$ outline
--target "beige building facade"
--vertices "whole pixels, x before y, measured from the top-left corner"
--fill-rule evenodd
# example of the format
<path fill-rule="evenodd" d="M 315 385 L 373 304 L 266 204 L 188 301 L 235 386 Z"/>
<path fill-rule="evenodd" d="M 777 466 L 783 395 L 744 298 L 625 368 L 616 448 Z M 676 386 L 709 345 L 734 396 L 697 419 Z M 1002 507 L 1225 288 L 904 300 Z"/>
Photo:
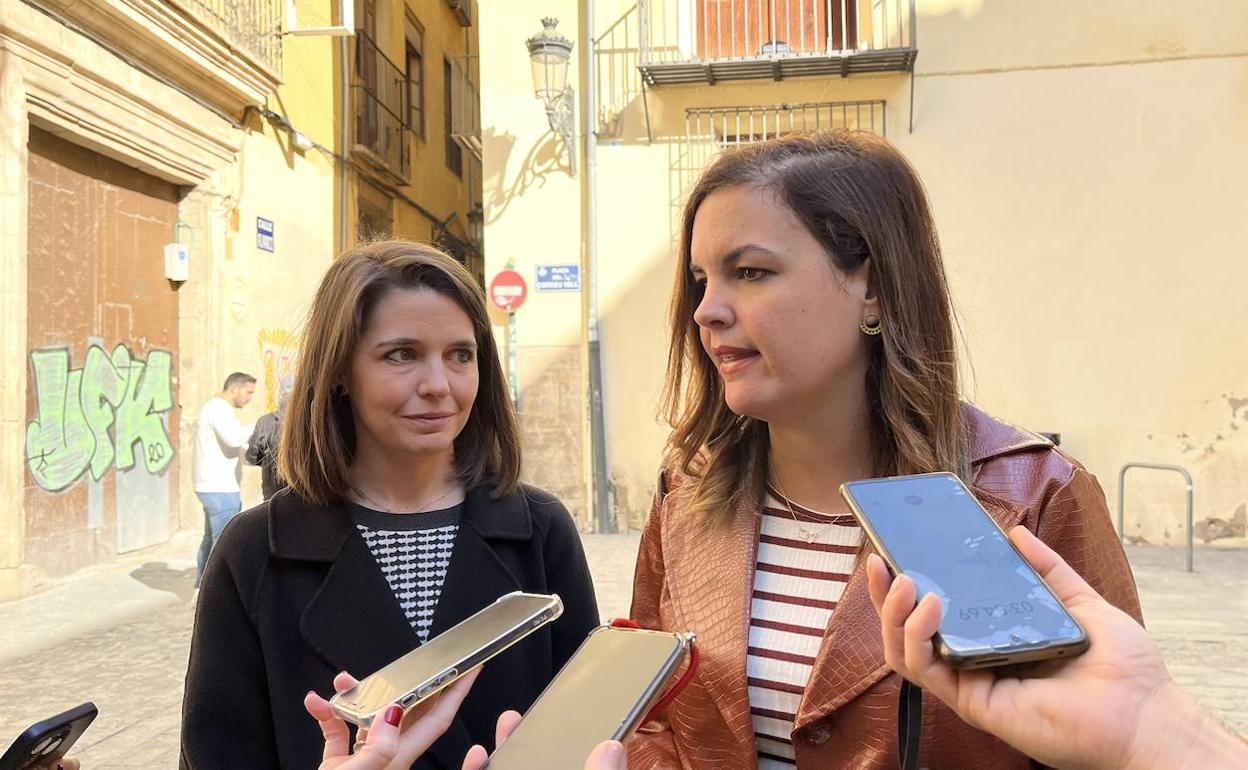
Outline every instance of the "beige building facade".
<path fill-rule="evenodd" d="M 1243 537 L 1248 488 L 1248 278 L 1243 179 L 1248 178 L 1247 5 L 1231 0 L 1170 3 L 979 0 L 895 0 L 755 3 L 682 0 L 514 3 L 482 2 L 481 52 L 486 237 L 491 244 L 485 279 L 511 264 L 533 284 L 542 265 L 574 262 L 581 267 L 581 294 L 532 292 L 515 317 L 521 411 L 543 409 L 546 436 L 529 456 L 530 475 L 564 494 L 586 528 L 638 527 L 648 511 L 667 428 L 655 418 L 667 351 L 666 309 L 675 263 L 675 214 L 698 172 L 723 148 L 802 127 L 844 126 L 882 133 L 911 159 L 926 183 L 935 210 L 965 341 L 966 397 L 1008 421 L 1061 436 L 1061 446 L 1098 475 L 1114 510 L 1120 468 L 1135 461 L 1183 466 L 1193 476 L 1196 534 L 1228 542 Z M 541 31 L 539 16 L 554 16 L 575 48 L 568 78 L 578 101 L 593 98 L 577 127 L 578 173 L 568 168 L 566 144 L 548 126 L 528 68 L 524 38 Z M 1184 537 L 1184 484 L 1180 475 L 1140 469 L 1127 476 L 1126 534 L 1153 543 L 1181 543 Z M 591 434 L 588 341 L 591 315 L 598 320 L 609 511 L 596 516 Z"/>

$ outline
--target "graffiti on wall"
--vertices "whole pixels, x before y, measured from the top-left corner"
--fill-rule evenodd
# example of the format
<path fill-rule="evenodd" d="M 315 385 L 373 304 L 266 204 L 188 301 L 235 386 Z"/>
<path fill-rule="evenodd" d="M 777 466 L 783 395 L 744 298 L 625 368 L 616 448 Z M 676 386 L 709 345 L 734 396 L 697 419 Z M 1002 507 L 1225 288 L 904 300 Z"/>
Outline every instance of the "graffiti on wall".
<path fill-rule="evenodd" d="M 118 344 L 109 355 L 98 345 L 90 345 L 81 369 L 71 369 L 70 353 L 66 348 L 39 349 L 30 353 L 37 416 L 27 425 L 26 454 L 28 467 L 39 486 L 53 492 L 64 490 L 88 472 L 93 481 L 99 481 L 111 467 L 123 472 L 133 468 L 140 457 L 148 473 L 159 473 L 171 464 L 175 453 L 166 424 L 166 415 L 173 407 L 172 373 L 173 357 L 168 350 L 151 350 L 146 361 L 134 357 L 124 344 Z M 141 451 L 133 451 L 137 443 Z"/>
<path fill-rule="evenodd" d="M 296 367 L 295 363 L 298 344 L 298 337 L 285 329 L 263 329 L 257 334 L 264 368 L 263 375 L 267 411 L 271 412 L 277 409 L 281 381 L 288 376 L 293 379 Z"/>

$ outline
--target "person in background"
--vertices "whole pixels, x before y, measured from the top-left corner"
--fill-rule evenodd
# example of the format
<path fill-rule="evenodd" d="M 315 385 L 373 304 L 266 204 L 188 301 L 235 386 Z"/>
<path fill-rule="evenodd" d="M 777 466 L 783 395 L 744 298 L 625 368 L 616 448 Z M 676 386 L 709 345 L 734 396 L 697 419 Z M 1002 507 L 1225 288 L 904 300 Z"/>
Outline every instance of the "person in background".
<path fill-rule="evenodd" d="M 249 403 L 254 393 L 256 378 L 243 372 L 233 372 L 226 378 L 222 391 L 204 404 L 198 415 L 193 455 L 194 490 L 203 507 L 205 515 L 204 536 L 198 553 L 196 586 L 199 586 L 208 557 L 226 523 L 241 511 L 241 462 L 244 449 L 255 425 L 242 425 L 235 412 Z"/>
<path fill-rule="evenodd" d="M 261 467 L 263 500 L 267 501 L 279 490 L 287 486 L 277 469 L 277 461 L 282 425 L 290 393 L 293 388 L 293 376 L 288 374 L 281 378 L 277 409 L 260 417 L 256 424 L 244 456 L 248 463 Z"/>
<path fill-rule="evenodd" d="M 993 735 L 1040 762 L 1053 767 L 1098 770 L 1160 770 L 1164 768 L 1248 768 L 1248 745 L 1182 692 L 1167 671 L 1160 651 L 1137 621 L 1105 600 L 1065 561 L 1024 526 L 1012 528 L 1009 539 L 1085 629 L 1091 644 L 1081 656 L 1024 667 L 1025 677 L 1015 669 L 955 671 L 935 655 L 932 641 L 943 615 L 939 597 L 929 594 L 916 604 L 915 581 L 904 575 L 894 580 L 882 560 L 872 553 L 867 564 L 870 597 L 880 619 L 884 656 L 890 668 L 944 703 L 968 724 Z"/>

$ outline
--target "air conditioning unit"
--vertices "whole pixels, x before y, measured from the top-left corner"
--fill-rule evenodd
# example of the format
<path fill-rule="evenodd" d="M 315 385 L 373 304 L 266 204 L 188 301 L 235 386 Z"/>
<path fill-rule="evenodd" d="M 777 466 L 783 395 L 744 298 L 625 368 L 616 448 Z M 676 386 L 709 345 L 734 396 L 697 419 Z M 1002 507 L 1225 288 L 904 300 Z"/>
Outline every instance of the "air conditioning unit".
<path fill-rule="evenodd" d="M 461 26 L 468 27 L 472 25 L 471 16 L 471 4 L 472 0 L 446 0 L 448 6 Z"/>

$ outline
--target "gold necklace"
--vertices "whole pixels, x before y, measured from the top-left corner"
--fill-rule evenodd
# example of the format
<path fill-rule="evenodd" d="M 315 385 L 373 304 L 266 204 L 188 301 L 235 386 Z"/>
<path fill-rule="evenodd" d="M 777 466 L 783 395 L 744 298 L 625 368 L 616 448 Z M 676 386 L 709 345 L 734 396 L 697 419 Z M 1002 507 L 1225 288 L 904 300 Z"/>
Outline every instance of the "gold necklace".
<path fill-rule="evenodd" d="M 800 535 L 807 544 L 812 544 L 824 534 L 828 530 L 826 526 L 821 528 L 812 530 L 803 526 L 801 521 L 794 510 L 791 502 L 781 486 L 777 475 L 773 469 L 772 478 L 782 501 L 790 514 Z"/>
<path fill-rule="evenodd" d="M 390 514 L 409 513 L 418 513 L 425 512 L 427 508 L 445 498 L 458 489 L 458 486 L 452 485 L 449 489 L 439 496 L 428 501 L 414 510 L 402 511 L 393 510 L 377 502 L 358 487 L 353 486 L 350 488 L 371 505 L 376 507 L 380 510 Z"/>

